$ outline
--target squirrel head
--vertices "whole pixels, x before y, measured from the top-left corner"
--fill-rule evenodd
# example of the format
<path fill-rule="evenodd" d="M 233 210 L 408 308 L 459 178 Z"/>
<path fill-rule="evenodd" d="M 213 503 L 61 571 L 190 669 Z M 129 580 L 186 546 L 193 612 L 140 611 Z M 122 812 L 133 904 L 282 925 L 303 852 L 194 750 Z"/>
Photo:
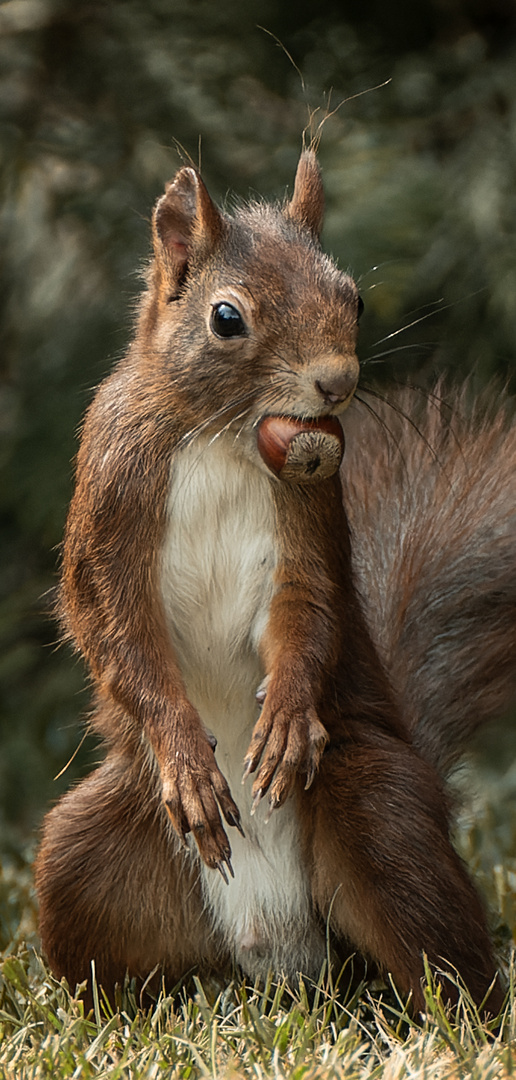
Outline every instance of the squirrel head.
<path fill-rule="evenodd" d="M 153 217 L 154 258 L 149 291 L 140 326 L 140 339 L 146 353 L 171 373 L 180 409 L 190 406 L 200 422 L 208 423 L 210 411 L 220 428 L 237 416 L 242 424 L 255 428 L 264 416 L 273 414 L 311 420 L 339 414 L 346 408 L 356 387 L 360 367 L 355 353 L 360 302 L 355 282 L 321 251 L 319 239 L 323 219 L 324 197 L 320 170 L 314 152 L 304 150 L 299 161 L 292 198 L 281 206 L 258 202 L 239 207 L 232 216 L 221 211 L 213 203 L 198 171 L 189 166 L 180 169 L 157 203 Z"/>

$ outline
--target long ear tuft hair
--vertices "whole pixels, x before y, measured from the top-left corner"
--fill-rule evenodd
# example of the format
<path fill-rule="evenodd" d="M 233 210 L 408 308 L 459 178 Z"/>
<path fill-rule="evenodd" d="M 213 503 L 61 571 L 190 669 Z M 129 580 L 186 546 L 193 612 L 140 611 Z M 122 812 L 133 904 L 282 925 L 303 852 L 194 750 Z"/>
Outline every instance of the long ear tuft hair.
<path fill-rule="evenodd" d="M 313 236 L 318 240 L 322 228 L 324 213 L 324 194 L 321 173 L 314 150 L 306 150 L 301 154 L 296 173 L 293 197 L 284 209 L 288 218 L 309 229 Z"/>

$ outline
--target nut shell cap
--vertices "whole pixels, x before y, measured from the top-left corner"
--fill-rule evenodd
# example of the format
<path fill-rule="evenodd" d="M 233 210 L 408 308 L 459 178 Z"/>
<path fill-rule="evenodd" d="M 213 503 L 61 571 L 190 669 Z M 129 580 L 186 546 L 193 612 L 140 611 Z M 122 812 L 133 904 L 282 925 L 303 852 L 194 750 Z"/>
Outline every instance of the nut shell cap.
<path fill-rule="evenodd" d="M 340 423 L 336 417 L 323 417 L 316 420 L 301 420 L 295 417 L 267 416 L 261 422 L 258 429 L 257 444 L 261 456 L 267 466 L 279 479 L 294 482 L 311 482 L 328 478 L 337 472 L 341 463 L 344 451 L 344 436 Z"/>

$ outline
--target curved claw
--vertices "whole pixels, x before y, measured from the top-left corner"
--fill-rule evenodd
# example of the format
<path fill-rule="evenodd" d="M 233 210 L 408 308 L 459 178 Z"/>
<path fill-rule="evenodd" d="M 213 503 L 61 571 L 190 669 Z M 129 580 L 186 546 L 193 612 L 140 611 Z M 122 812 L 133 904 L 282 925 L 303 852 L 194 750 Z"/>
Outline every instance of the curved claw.
<path fill-rule="evenodd" d="M 239 832 L 241 836 L 245 839 L 245 833 L 241 823 L 240 816 L 237 817 L 233 811 L 228 810 L 225 814 L 226 820 L 230 826 L 235 827 Z"/>
<path fill-rule="evenodd" d="M 217 744 L 217 739 L 212 732 L 206 730 L 206 734 L 207 740 L 213 751 L 215 751 Z"/>
<path fill-rule="evenodd" d="M 273 797 L 269 797 L 269 806 L 266 815 L 265 820 L 265 824 L 268 824 L 275 810 L 280 807 L 281 803 L 280 799 Z"/>
<path fill-rule="evenodd" d="M 253 770 L 253 760 L 248 758 L 244 759 L 244 770 L 241 782 L 243 786 L 245 782 L 250 775 Z"/>
<path fill-rule="evenodd" d="M 216 863 L 216 869 L 218 869 L 226 885 L 230 884 L 228 878 L 225 868 L 224 863 L 222 860 Z"/>
<path fill-rule="evenodd" d="M 312 784 L 316 774 L 316 770 L 313 765 L 308 772 L 306 781 L 305 786 L 305 790 L 308 790 Z"/>
<path fill-rule="evenodd" d="M 225 855 L 223 858 L 216 863 L 216 868 L 220 873 L 226 885 L 229 885 L 229 880 L 226 871 L 226 866 L 228 870 L 230 875 L 234 879 L 235 876 L 229 855 Z"/>
<path fill-rule="evenodd" d="M 253 800 L 250 812 L 250 815 L 253 816 L 256 810 L 263 795 L 263 791 L 260 787 L 255 794 Z"/>

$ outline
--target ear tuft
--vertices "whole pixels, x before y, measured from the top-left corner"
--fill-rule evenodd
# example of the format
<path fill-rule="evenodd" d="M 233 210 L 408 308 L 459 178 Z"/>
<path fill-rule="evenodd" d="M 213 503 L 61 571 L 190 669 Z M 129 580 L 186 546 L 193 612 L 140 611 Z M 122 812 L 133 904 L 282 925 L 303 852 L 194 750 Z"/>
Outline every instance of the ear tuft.
<path fill-rule="evenodd" d="M 221 239 L 223 231 L 223 219 L 212 201 L 199 174 L 193 167 L 183 167 L 166 187 L 165 193 L 157 202 L 153 217 L 153 233 L 155 254 L 158 262 L 164 262 L 167 274 L 177 286 L 183 279 L 193 254 L 206 257 L 215 249 Z"/>
<path fill-rule="evenodd" d="M 321 173 L 315 153 L 311 150 L 305 150 L 301 155 L 297 169 L 293 196 L 285 209 L 288 218 L 309 229 L 315 237 L 319 238 L 322 227 L 324 214 L 324 194 Z"/>

